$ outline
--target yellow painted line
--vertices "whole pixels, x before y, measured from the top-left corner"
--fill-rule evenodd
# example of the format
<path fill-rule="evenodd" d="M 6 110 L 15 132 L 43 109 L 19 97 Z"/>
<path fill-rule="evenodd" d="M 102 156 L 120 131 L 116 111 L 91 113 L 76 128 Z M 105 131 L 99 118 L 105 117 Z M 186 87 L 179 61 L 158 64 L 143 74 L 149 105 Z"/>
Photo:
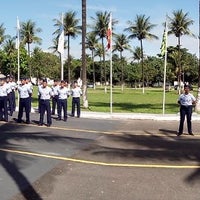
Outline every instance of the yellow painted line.
<path fill-rule="evenodd" d="M 142 168 L 157 168 L 176 169 L 199 169 L 200 167 L 200 165 L 173 165 L 155 164 L 137 164 L 119 163 L 112 163 L 95 161 L 79 159 L 65 157 L 59 156 L 50 155 L 37 153 L 31 152 L 22 151 L 18 150 L 4 149 L 0 148 L 0 151 L 6 152 L 19 154 L 32 156 L 39 157 L 54 159 L 59 160 L 74 162 L 79 163 L 97 165 L 102 166 L 119 167 L 123 167 Z"/>

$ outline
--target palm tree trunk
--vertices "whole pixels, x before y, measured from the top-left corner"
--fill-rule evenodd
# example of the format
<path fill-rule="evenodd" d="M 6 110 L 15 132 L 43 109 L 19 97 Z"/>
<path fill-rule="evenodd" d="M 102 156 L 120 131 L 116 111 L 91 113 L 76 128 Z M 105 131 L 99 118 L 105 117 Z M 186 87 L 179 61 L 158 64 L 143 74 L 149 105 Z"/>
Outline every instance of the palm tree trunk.
<path fill-rule="evenodd" d="M 93 72 L 93 85 L 95 90 L 95 84 L 96 86 L 95 81 L 96 83 L 95 76 L 95 71 L 94 58 L 94 49 L 92 49 L 92 58 Z"/>
<path fill-rule="evenodd" d="M 142 72 L 142 89 L 144 95 L 144 60 L 143 49 L 143 45 L 142 40 L 140 40 L 141 50 L 141 58 Z"/>
<path fill-rule="evenodd" d="M 70 64 L 70 35 L 68 35 L 68 59 L 67 63 L 68 67 L 67 65 L 68 69 L 68 82 L 70 85 L 71 81 L 71 75 L 70 71 L 71 73 Z"/>
<path fill-rule="evenodd" d="M 199 112 L 200 110 L 200 59 L 198 59 L 199 68 L 198 75 L 198 86 L 197 99 L 195 109 L 196 112 Z M 198 36 L 199 42 L 199 56 L 200 54 L 200 0 L 199 3 L 199 38 Z"/>
<path fill-rule="evenodd" d="M 83 104 L 84 108 L 88 108 L 87 91 L 87 78 L 86 61 L 86 54 L 85 49 L 86 49 L 85 45 L 86 35 L 86 0 L 82 0 L 82 72 L 83 88 Z"/>
<path fill-rule="evenodd" d="M 178 38 L 178 87 L 179 85 L 178 91 L 179 95 L 181 92 L 181 76 L 182 70 L 181 65 L 180 50 L 180 35 Z"/>
<path fill-rule="evenodd" d="M 123 59 L 122 55 L 122 51 L 120 51 L 120 55 L 121 65 L 121 89 L 123 93 L 124 87 L 124 63 L 122 59 Z"/>
<path fill-rule="evenodd" d="M 104 75 L 104 79 L 105 89 L 105 93 L 107 93 L 107 89 L 106 82 L 107 82 L 106 75 L 106 71 L 105 58 L 105 54 L 104 41 L 102 36 L 102 41 L 103 55 L 103 61 Z"/>
<path fill-rule="evenodd" d="M 28 53 L 30 59 L 31 56 L 30 47 L 30 43 L 27 43 L 28 49 Z M 31 64 L 30 66 L 29 62 L 28 60 L 29 70 L 29 77 L 31 78 L 32 73 L 31 70 L 32 72 L 31 68 Z"/>

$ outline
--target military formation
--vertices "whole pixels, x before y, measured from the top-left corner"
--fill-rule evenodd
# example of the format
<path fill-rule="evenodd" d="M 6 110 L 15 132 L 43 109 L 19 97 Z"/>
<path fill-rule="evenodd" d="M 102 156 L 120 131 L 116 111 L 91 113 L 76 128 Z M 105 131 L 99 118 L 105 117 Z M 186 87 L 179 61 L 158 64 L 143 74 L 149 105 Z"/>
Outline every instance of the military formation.
<path fill-rule="evenodd" d="M 71 87 L 66 81 L 62 80 L 61 81 L 55 80 L 52 86 L 49 86 L 46 79 L 42 79 L 38 81 L 38 105 L 39 121 L 38 126 L 43 126 L 45 123 L 49 127 L 52 125 L 52 115 L 57 115 L 57 120 L 62 120 L 66 122 L 68 118 L 68 98 L 72 95 L 72 106 L 71 117 L 75 116 L 75 110 L 77 111 L 76 115 L 79 119 L 81 113 L 80 108 L 80 98 L 82 94 L 81 86 L 75 81 Z M 32 98 L 33 92 L 33 86 L 29 78 L 21 78 L 19 83 L 15 82 L 13 76 L 8 76 L 0 79 L 0 120 L 3 121 L 8 122 L 8 115 L 12 116 L 14 111 L 16 111 L 16 99 L 15 95 L 18 91 L 19 99 L 18 117 L 13 119 L 18 123 L 24 122 L 27 124 L 31 123 L 30 115 L 31 111 Z M 44 117 L 46 113 L 47 122 L 44 123 Z M 25 120 L 23 120 L 23 115 L 25 112 Z"/>

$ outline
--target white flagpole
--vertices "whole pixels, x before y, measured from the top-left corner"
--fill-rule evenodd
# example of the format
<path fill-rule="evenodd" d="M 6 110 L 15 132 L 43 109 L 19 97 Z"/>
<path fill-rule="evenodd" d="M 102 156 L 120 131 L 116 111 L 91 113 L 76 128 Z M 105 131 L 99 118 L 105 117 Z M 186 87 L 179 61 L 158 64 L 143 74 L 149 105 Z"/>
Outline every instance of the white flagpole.
<path fill-rule="evenodd" d="M 18 16 L 17 18 L 17 37 L 16 44 L 18 55 L 17 53 L 18 57 L 17 55 L 18 70 L 17 82 L 19 85 L 20 77 L 20 37 L 19 39 L 20 35 L 20 26 Z M 17 106 L 18 104 L 18 110 L 19 108 L 19 95 L 18 93 Z"/>
<path fill-rule="evenodd" d="M 65 79 L 64 78 L 64 69 L 63 56 L 64 52 L 60 54 L 61 58 L 61 80 Z M 63 12 L 61 17 L 62 27 L 63 25 Z M 63 48 L 64 50 L 64 46 L 63 44 Z M 61 32 L 61 34 L 62 34 L 62 33 Z"/>
<path fill-rule="evenodd" d="M 166 16 L 165 29 L 165 41 L 166 39 L 165 43 L 165 47 L 164 51 L 165 50 L 164 65 L 164 74 L 163 89 L 163 116 L 165 113 L 165 101 L 166 97 L 165 99 L 166 89 L 166 73 L 167 59 L 167 31 L 168 33 L 167 26 L 167 18 Z"/>
<path fill-rule="evenodd" d="M 113 79 L 112 75 L 113 71 L 112 73 L 112 13 L 110 13 L 110 23 L 109 21 L 111 30 L 110 41 L 110 113 L 112 116 L 113 110 L 113 87 L 112 89 L 113 84 L 112 81 L 113 83 L 112 77 Z"/>

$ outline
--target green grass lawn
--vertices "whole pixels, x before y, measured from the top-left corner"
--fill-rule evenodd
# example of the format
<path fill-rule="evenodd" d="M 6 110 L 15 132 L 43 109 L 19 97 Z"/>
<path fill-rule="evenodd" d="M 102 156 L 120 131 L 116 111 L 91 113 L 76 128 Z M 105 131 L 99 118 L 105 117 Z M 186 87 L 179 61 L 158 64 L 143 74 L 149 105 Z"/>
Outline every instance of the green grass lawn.
<path fill-rule="evenodd" d="M 125 88 L 123 92 L 122 92 L 120 87 L 113 87 L 113 112 L 122 112 L 145 113 L 149 113 L 162 114 L 163 94 L 162 88 L 145 88 L 145 93 L 143 94 L 141 89 L 129 88 Z M 89 109 L 81 109 L 84 110 L 88 110 L 98 112 L 110 112 L 110 92 L 109 87 L 106 94 L 104 91 L 104 87 L 97 87 L 95 90 L 91 88 L 88 89 L 88 95 Z M 166 93 L 165 113 L 168 114 L 172 113 L 176 113 L 179 111 L 179 107 L 177 104 L 178 94 L 176 90 L 172 90 Z M 37 87 L 35 87 L 33 97 L 33 106 L 37 108 Z M 68 100 L 68 110 L 71 111 L 71 96 Z M 196 95 L 196 91 L 193 91 L 193 94 Z"/>

